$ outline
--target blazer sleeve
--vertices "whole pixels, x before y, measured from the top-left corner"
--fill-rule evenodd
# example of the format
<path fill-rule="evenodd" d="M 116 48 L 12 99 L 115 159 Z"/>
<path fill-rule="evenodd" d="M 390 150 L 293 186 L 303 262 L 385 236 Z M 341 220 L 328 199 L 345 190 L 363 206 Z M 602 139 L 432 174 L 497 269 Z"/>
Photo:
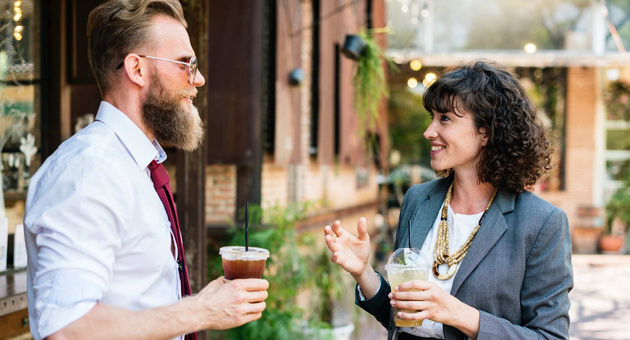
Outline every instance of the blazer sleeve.
<path fill-rule="evenodd" d="M 532 248 L 527 258 L 525 275 L 521 292 L 521 326 L 515 325 L 505 319 L 480 311 L 480 321 L 478 339 L 569 339 L 569 313 L 570 301 L 568 295 L 573 286 L 573 275 L 571 261 L 571 243 L 567 215 L 561 209 L 555 209 L 540 229 Z"/>
<path fill-rule="evenodd" d="M 388 295 L 391 290 L 390 285 L 379 272 L 380 282 L 380 288 L 376 295 L 369 299 L 363 300 L 360 298 L 358 289 L 355 288 L 355 303 L 362 309 L 371 314 L 387 329 L 389 329 L 389 324 L 391 316 L 391 311 L 392 311 Z"/>
<path fill-rule="evenodd" d="M 391 287 L 381 274 L 379 273 L 380 279 L 381 281 L 380 288 L 376 295 L 369 299 L 362 300 L 359 295 L 358 289 L 355 288 L 355 304 L 374 316 L 386 329 L 389 329 L 390 320 L 392 317 L 392 310 L 388 296 L 391 291 Z M 394 250 L 398 248 L 398 236 L 403 228 L 407 225 L 404 221 L 408 221 L 410 212 L 409 207 L 413 206 L 415 194 L 414 193 L 417 189 L 418 186 L 414 186 L 408 190 L 404 197 L 401 209 L 396 239 L 394 245 Z M 406 232 L 405 228 L 402 232 Z"/>

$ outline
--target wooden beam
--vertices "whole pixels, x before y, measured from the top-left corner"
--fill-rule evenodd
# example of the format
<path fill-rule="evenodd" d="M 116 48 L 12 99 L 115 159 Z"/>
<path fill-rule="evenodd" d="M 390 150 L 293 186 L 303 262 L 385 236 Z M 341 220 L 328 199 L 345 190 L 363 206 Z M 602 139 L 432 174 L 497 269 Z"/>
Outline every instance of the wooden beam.
<path fill-rule="evenodd" d="M 191 152 L 177 151 L 177 168 L 176 172 L 177 186 L 177 208 L 181 226 L 191 287 L 193 292 L 199 292 L 206 284 L 206 238 L 205 215 L 205 172 L 207 149 L 208 145 L 205 141 L 198 150 Z M 208 7 L 205 0 L 186 0 L 182 2 L 188 26 L 188 31 L 192 45 L 198 58 L 200 73 L 208 69 Z M 207 91 L 206 87 L 200 87 L 195 103 L 199 110 L 199 114 L 204 122 L 207 123 Z"/>

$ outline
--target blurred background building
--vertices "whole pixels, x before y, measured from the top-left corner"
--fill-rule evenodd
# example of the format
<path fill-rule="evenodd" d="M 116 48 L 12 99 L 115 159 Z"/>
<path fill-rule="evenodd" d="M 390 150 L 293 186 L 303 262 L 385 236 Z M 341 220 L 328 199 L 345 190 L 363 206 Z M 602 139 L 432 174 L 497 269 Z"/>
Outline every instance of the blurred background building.
<path fill-rule="evenodd" d="M 630 4 L 626 1 L 603 0 L 567 1 L 558 0 L 517 2 L 504 0 L 474 1 L 388 0 L 386 10 L 392 33 L 389 37 L 388 53 L 399 64 L 400 72 L 391 75 L 390 126 L 393 153 L 401 155 L 402 162 L 427 166 L 429 145 L 419 135 L 411 137 L 407 122 L 413 115 L 416 129 L 423 131 L 427 124 L 427 113 L 418 107 L 425 86 L 447 68 L 478 59 L 489 59 L 505 65 L 517 75 L 540 109 L 539 118 L 552 131 L 556 152 L 553 158 L 556 167 L 549 178 L 541 182 L 534 190 L 541 196 L 567 212 L 571 226 L 575 252 L 590 253 L 598 251 L 598 240 L 603 231 L 610 234 L 605 206 L 627 177 L 630 164 L 630 137 L 628 121 L 630 110 L 627 91 L 630 78 L 630 60 L 624 46 L 630 46 Z"/>

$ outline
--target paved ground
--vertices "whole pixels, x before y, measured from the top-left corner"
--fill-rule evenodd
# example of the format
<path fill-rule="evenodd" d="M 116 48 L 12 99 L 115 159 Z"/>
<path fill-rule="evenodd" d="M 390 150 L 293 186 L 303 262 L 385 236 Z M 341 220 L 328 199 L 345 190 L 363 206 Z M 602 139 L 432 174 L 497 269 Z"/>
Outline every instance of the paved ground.
<path fill-rule="evenodd" d="M 570 330 L 571 339 L 579 340 L 602 339 L 630 339 L 630 255 L 574 255 L 573 262 L 575 282 L 575 288 L 570 294 L 572 305 L 570 312 L 572 322 Z"/>
<path fill-rule="evenodd" d="M 572 340 L 630 340 L 630 255 L 574 255 L 573 260 L 575 287 L 570 294 L 572 305 L 570 311 L 571 322 L 570 335 Z M 383 326 L 366 318 L 361 318 L 353 339 L 358 340 L 382 340 L 388 338 Z"/>

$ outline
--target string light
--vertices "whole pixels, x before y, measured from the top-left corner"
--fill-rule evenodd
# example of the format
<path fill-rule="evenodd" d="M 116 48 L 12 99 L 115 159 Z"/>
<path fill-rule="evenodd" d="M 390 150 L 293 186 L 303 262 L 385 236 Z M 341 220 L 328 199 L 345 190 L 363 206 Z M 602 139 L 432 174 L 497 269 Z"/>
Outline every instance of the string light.
<path fill-rule="evenodd" d="M 409 78 L 407 82 L 408 87 L 412 89 L 416 88 L 418 84 L 418 81 L 414 78 Z"/>
<path fill-rule="evenodd" d="M 420 60 L 415 59 L 410 62 L 410 68 L 414 71 L 418 71 L 422 68 L 422 64 Z"/>
<path fill-rule="evenodd" d="M 524 47 L 525 52 L 531 54 L 535 53 L 537 49 L 537 46 L 535 44 L 531 43 L 527 43 Z"/>
<path fill-rule="evenodd" d="M 13 19 L 15 21 L 16 25 L 14 29 L 14 36 L 15 40 L 20 41 L 23 37 L 22 32 L 23 34 L 24 26 L 20 25 L 20 21 L 22 17 L 22 11 L 21 7 L 22 1 L 18 0 L 14 2 L 14 14 L 15 12 Z"/>
<path fill-rule="evenodd" d="M 426 74 L 424 80 L 423 79 L 423 84 L 426 88 L 427 87 L 433 83 L 437 78 L 437 76 L 435 73 L 431 72 L 430 72 Z"/>

